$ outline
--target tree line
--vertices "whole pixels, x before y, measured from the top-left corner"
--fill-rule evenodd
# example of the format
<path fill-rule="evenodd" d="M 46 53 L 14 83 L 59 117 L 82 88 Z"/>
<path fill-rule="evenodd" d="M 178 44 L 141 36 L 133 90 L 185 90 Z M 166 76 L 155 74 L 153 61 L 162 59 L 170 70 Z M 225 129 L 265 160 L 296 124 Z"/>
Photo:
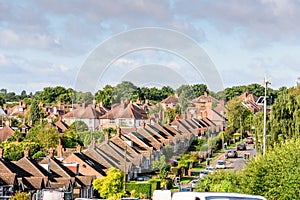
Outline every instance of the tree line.
<path fill-rule="evenodd" d="M 205 84 L 182 85 L 178 88 L 174 89 L 169 86 L 163 86 L 162 88 L 152 87 L 139 87 L 128 81 L 124 81 L 114 86 L 110 85 L 106 85 L 101 89 L 99 89 L 96 93 L 76 91 L 71 88 L 66 88 L 61 86 L 51 87 L 45 87 L 42 91 L 38 91 L 33 94 L 32 92 L 28 94 L 24 89 L 20 95 L 13 92 L 9 92 L 5 89 L 0 89 L 0 106 L 8 102 L 17 102 L 20 100 L 24 100 L 27 104 L 31 104 L 31 100 L 34 99 L 47 105 L 51 105 L 55 104 L 59 101 L 63 104 L 81 103 L 83 102 L 92 103 L 94 99 L 99 103 L 102 102 L 104 106 L 111 107 L 114 103 L 118 103 L 122 100 L 129 99 L 134 100 L 138 99 L 142 101 L 148 100 L 155 103 L 161 101 L 171 95 L 178 94 L 181 98 L 181 103 L 185 108 L 186 100 L 190 100 L 206 93 L 207 93 L 216 98 L 216 99 L 228 101 L 248 90 L 251 93 L 257 96 L 264 96 L 264 86 L 257 84 L 252 84 L 245 86 L 234 86 L 218 92 L 210 91 Z M 278 90 L 274 90 L 268 87 L 269 104 L 273 104 L 278 95 L 279 92 L 285 89 L 284 86 Z M 12 106 L 16 104 L 11 104 Z"/>

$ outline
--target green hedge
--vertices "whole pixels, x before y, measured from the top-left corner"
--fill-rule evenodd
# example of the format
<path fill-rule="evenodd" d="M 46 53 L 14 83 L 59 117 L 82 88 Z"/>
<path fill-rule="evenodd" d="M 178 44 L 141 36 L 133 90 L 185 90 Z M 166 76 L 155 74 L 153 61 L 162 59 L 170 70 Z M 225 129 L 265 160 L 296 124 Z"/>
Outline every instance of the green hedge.
<path fill-rule="evenodd" d="M 151 198 L 152 194 L 152 192 L 151 188 L 152 184 L 143 182 L 139 183 L 140 182 L 133 182 L 131 183 L 126 183 L 126 191 L 130 193 L 133 189 L 134 191 L 135 189 L 136 193 L 146 194 L 147 196 L 147 198 Z"/>
<path fill-rule="evenodd" d="M 154 190 L 158 190 L 161 189 L 160 180 L 161 179 L 152 179 L 147 182 L 150 184 L 151 184 L 151 197 L 153 194 Z"/>

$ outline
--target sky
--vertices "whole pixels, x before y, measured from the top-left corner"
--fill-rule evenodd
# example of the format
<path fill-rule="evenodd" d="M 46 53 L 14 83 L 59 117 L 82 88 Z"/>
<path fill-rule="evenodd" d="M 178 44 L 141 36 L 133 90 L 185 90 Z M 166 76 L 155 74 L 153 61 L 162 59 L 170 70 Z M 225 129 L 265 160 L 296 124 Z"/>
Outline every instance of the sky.
<path fill-rule="evenodd" d="M 137 0 L 133 1 L 127 0 L 29 0 L 25 1 L 7 0 L 0 0 L 0 88 L 4 88 L 11 92 L 19 93 L 23 90 L 30 92 L 40 91 L 45 87 L 63 86 L 81 90 L 89 90 L 94 92 L 108 84 L 114 85 L 124 80 L 128 80 L 139 86 L 158 86 L 169 85 L 175 89 L 181 84 L 205 83 L 212 90 L 219 90 L 223 88 L 254 83 L 262 84 L 265 76 L 270 80 L 272 88 L 277 89 L 283 86 L 294 87 L 300 75 L 300 0 L 229 0 L 225 1 L 217 0 L 192 0 L 188 1 L 178 0 Z"/>

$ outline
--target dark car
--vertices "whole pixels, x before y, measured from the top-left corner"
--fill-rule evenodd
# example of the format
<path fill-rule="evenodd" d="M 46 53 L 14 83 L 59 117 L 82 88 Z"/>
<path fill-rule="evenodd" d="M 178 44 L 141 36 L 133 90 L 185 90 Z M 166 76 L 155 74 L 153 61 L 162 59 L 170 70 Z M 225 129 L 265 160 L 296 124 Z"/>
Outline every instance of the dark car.
<path fill-rule="evenodd" d="M 245 142 L 248 144 L 253 144 L 254 143 L 254 139 L 252 137 L 248 137 L 248 139 L 247 137 Z"/>
<path fill-rule="evenodd" d="M 239 143 L 237 146 L 237 150 L 246 150 L 246 143 Z"/>

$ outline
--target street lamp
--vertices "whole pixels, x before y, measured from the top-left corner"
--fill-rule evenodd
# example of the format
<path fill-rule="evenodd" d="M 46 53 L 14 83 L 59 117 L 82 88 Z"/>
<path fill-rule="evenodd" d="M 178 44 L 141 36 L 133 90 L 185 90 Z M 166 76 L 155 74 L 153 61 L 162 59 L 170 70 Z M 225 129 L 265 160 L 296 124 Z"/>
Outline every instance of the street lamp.
<path fill-rule="evenodd" d="M 266 115 L 267 107 L 266 109 L 267 105 L 267 88 L 268 84 L 271 84 L 266 78 L 265 76 L 264 83 L 265 88 L 264 103 L 264 120 L 263 135 L 263 155 L 267 154 L 266 153 Z"/>

